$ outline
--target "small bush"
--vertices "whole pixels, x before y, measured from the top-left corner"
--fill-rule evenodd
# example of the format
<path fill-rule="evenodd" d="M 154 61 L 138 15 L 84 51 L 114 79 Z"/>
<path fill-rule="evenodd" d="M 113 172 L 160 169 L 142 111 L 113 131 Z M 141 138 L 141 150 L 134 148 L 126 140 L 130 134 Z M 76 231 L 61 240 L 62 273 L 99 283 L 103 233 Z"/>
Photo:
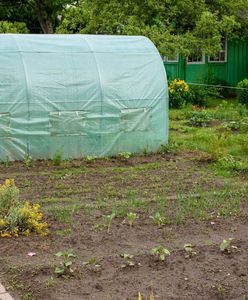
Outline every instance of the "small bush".
<path fill-rule="evenodd" d="M 4 184 L 0 185 L 0 237 L 7 237 L 23 235 L 28 235 L 32 232 L 35 232 L 43 236 L 48 233 L 48 226 L 46 222 L 42 222 L 42 214 L 39 210 L 40 206 L 39 204 L 31 204 L 28 202 L 23 203 L 19 199 L 19 192 L 18 188 L 14 185 L 14 180 L 6 179 Z"/>
<path fill-rule="evenodd" d="M 193 105 L 197 105 L 201 107 L 206 106 L 207 100 L 208 96 L 209 97 L 207 89 L 201 86 L 196 86 L 198 85 L 192 86 L 194 85 L 190 86 L 189 95 L 188 94 L 187 102 L 193 104 Z"/>
<path fill-rule="evenodd" d="M 188 101 L 189 91 L 189 87 L 185 81 L 177 79 L 174 79 L 169 85 L 169 89 L 168 87 L 169 93 L 169 104 L 170 108 L 182 108 Z"/>
<path fill-rule="evenodd" d="M 19 197 L 19 192 L 18 188 L 14 185 L 14 180 L 12 179 L 6 179 L 4 184 L 2 185 L 0 185 L 0 216 L 3 215 L 7 215 L 7 214 L 11 207 L 13 207 L 17 205 Z"/>
<path fill-rule="evenodd" d="M 7 21 L 0 21 L 0 33 L 29 33 L 29 29 L 28 31 L 26 24 L 22 22 L 12 22 L 14 23 Z"/>
<path fill-rule="evenodd" d="M 247 107 L 248 105 L 248 79 L 244 79 L 244 80 L 239 82 L 238 84 L 238 88 L 240 88 L 239 92 L 238 93 L 238 98 L 239 102 L 246 105 Z"/>

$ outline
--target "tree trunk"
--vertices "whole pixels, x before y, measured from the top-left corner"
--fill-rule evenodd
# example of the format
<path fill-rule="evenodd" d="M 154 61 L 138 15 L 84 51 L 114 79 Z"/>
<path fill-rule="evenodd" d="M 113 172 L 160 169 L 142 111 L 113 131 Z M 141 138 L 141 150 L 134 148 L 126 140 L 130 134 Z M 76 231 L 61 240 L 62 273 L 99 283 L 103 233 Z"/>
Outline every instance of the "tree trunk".
<path fill-rule="evenodd" d="M 45 19 L 43 14 L 42 13 L 41 1 L 43 0 L 35 0 L 35 9 L 41 28 L 43 32 L 43 33 L 48 34 L 52 34 L 53 32 L 53 28 L 51 14 L 50 16 L 48 12 L 46 12 L 47 18 Z"/>

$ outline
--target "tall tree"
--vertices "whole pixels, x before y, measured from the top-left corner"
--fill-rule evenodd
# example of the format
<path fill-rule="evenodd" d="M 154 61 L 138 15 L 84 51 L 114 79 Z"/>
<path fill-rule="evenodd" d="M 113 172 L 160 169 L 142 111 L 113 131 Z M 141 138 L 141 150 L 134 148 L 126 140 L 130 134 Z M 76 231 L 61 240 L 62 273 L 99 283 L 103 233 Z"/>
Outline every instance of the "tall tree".
<path fill-rule="evenodd" d="M 53 33 L 55 27 L 58 23 L 58 16 L 61 12 L 66 6 L 78 2 L 74 0 L 1 0 L 0 9 L 0 20 L 25 22 L 29 27 L 37 27 L 37 23 L 38 23 L 43 33 Z"/>
<path fill-rule="evenodd" d="M 247 17 L 248 11 L 248 0 L 238 0 L 234 1 L 230 0 L 163 0 L 127 0 L 123 1 L 117 0 L 81 0 L 78 5 L 64 9 L 62 22 L 57 29 L 57 33 L 73 33 L 122 34 L 145 35 L 152 39 L 162 53 L 170 55 L 177 52 L 187 55 L 201 49 L 207 54 L 212 54 L 220 50 L 222 36 L 234 37 L 247 35 L 248 21 Z"/>

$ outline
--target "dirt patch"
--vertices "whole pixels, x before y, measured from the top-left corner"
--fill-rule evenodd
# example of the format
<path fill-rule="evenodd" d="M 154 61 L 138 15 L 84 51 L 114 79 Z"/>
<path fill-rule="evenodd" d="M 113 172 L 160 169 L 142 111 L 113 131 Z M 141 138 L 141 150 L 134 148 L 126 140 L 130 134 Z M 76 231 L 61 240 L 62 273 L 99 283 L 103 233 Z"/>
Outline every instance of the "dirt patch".
<path fill-rule="evenodd" d="M 180 154 L 156 155 L 140 157 L 133 157 L 127 160 L 114 159 L 86 161 L 80 160 L 65 162 L 59 167 L 53 166 L 51 162 L 34 162 L 30 168 L 26 168 L 22 163 L 14 163 L 0 168 L 0 179 L 14 177 L 24 199 L 41 202 L 46 218 L 50 225 L 50 235 L 42 238 L 36 235 L 0 240 L 0 279 L 6 286 L 16 299 L 70 299 L 74 300 L 105 299 L 136 300 L 139 290 L 144 297 L 152 291 L 156 299 L 248 299 L 248 236 L 247 193 L 240 191 L 246 187 L 242 177 L 224 178 L 215 175 L 206 164 L 199 164 L 197 152 L 185 152 Z M 56 278 L 54 271 L 60 260 L 54 254 L 71 248 L 76 256 L 73 266 L 74 271 L 71 277 Z M 163 262 L 156 259 L 150 253 L 153 248 L 160 245 L 168 249 L 172 254 Z M 158 209 L 169 217 L 169 222 L 164 226 L 155 225 L 150 216 Z M 219 248 L 221 241 L 233 237 L 231 253 L 223 253 Z M 118 213 L 108 229 L 105 223 L 105 215 L 111 212 L 118 209 Z M 196 255 L 186 259 L 186 253 L 183 247 L 185 243 L 192 243 Z M 126 216 L 127 211 L 135 211 L 138 217 L 131 228 L 128 224 Z M 217 201 L 213 206 L 215 191 L 220 193 L 224 200 L 220 208 Z M 182 223 L 176 221 L 177 210 L 183 208 L 185 218 Z M 63 208 L 72 208 L 68 221 Z M 50 212 L 55 205 L 60 209 L 57 214 Z M 134 256 L 127 260 L 121 257 L 123 253 Z M 178 197 L 179 192 L 191 196 L 188 198 Z M 229 193 L 229 189 L 236 191 L 238 196 Z M 34 252 L 38 255 L 29 257 L 28 252 Z M 202 212 L 208 212 L 209 220 Z M 196 187 L 202 188 L 196 194 Z M 73 208 L 78 204 L 78 209 Z M 239 204 L 242 209 L 238 210 Z"/>
<path fill-rule="evenodd" d="M 247 222 L 240 223 L 235 220 L 221 221 L 202 223 L 190 223 L 186 226 L 157 228 L 143 220 L 139 220 L 138 224 L 132 228 L 121 224 L 121 220 L 116 219 L 110 233 L 93 231 L 88 224 L 82 223 L 80 227 L 74 228 L 73 234 L 67 237 L 50 237 L 42 240 L 36 237 L 1 241 L 1 256 L 5 258 L 1 265 L 1 270 L 8 273 L 4 280 L 12 279 L 10 266 L 15 266 L 19 271 L 15 275 L 15 280 L 28 284 L 31 292 L 30 299 L 135 299 L 139 290 L 145 296 L 152 290 L 156 299 L 245 299 L 248 294 L 248 226 Z M 68 278 L 61 278 L 52 280 L 55 259 L 53 254 L 59 250 L 64 250 L 70 247 L 73 248 L 77 257 L 75 265 L 75 276 Z M 165 262 L 156 261 L 150 254 L 150 250 L 161 243 L 172 252 Z M 231 237 L 235 239 L 233 243 L 236 247 L 234 253 L 228 254 L 220 252 L 219 245 L 222 240 Z M 134 266 L 121 267 L 124 261 L 121 257 L 122 252 L 134 255 Z M 197 254 L 191 258 L 185 258 L 184 243 L 190 242 L 195 246 L 194 250 Z M 96 258 L 99 268 L 84 266 L 83 262 L 90 260 L 92 256 Z M 31 258 L 26 255 L 30 250 L 36 252 L 37 256 Z M 15 294 L 16 299 L 20 299 L 19 295 Z M 232 230 L 235 223 L 235 231 Z"/>

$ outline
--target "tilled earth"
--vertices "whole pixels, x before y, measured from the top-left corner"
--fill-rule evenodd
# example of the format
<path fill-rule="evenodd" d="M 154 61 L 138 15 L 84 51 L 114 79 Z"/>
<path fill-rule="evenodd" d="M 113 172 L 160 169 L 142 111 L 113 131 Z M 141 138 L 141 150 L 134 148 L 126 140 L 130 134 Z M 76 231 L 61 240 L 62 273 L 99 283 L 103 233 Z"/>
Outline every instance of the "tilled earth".
<path fill-rule="evenodd" d="M 174 202 L 179 187 L 185 194 L 197 186 L 206 191 L 218 190 L 230 182 L 230 178 L 215 175 L 206 163 L 199 163 L 198 154 L 193 152 L 174 155 L 153 155 L 145 157 L 134 157 L 127 160 L 114 159 L 106 160 L 84 161 L 78 160 L 64 163 L 57 167 L 50 162 L 35 162 L 29 169 L 21 163 L 12 163 L 8 166 L 0 166 L 0 180 L 7 178 L 15 178 L 16 184 L 20 189 L 22 199 L 42 203 L 45 217 L 50 225 L 50 234 L 45 237 L 36 236 L 0 239 L 0 280 L 16 299 L 86 300 L 91 299 L 103 300 L 112 299 L 119 300 L 138 299 L 138 291 L 145 297 L 153 293 L 155 299 L 248 299 L 248 232 L 247 199 L 244 194 L 241 204 L 241 210 L 238 214 L 222 217 L 214 215 L 208 219 L 189 218 L 182 224 L 176 225 L 172 218 L 170 223 L 160 227 L 154 224 L 147 211 L 139 207 L 135 210 L 139 217 L 131 227 L 120 215 L 114 218 L 110 228 L 101 227 L 103 216 L 111 212 L 114 202 L 121 203 L 134 195 L 142 195 L 153 208 L 155 195 L 165 195 Z M 86 214 L 83 206 L 76 210 L 70 223 L 52 218 L 49 214 L 49 207 L 55 204 L 66 208 L 71 201 L 94 208 Z M 60 261 L 54 254 L 71 248 L 76 256 L 72 266 L 73 273 L 59 278 L 55 277 L 54 270 Z M 172 253 L 164 261 L 160 261 L 151 255 L 151 249 L 160 245 L 166 247 Z M 232 178 L 235 188 L 240 189 L 246 185 L 245 176 L 239 175 Z M 220 243 L 227 238 L 233 238 L 229 253 L 220 251 Z M 184 249 L 185 243 L 192 243 L 195 254 L 189 257 Z M 129 260 L 121 257 L 122 253 L 133 255 Z M 28 256 L 28 252 L 36 252 L 35 256 Z"/>

